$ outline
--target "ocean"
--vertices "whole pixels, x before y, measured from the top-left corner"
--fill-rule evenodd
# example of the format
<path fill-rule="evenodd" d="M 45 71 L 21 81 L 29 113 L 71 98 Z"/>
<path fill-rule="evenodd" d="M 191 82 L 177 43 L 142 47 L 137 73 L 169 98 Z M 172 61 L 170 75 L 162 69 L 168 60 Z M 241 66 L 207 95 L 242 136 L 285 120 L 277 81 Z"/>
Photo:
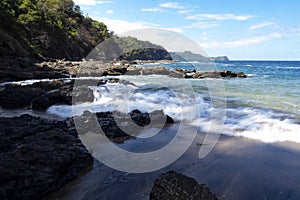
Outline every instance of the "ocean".
<path fill-rule="evenodd" d="M 178 122 L 181 121 L 197 126 L 200 132 L 215 132 L 214 126 L 218 126 L 220 122 L 223 123 L 221 134 L 237 137 L 243 137 L 260 141 L 266 143 L 282 142 L 287 141 L 300 143 L 300 62 L 296 61 L 230 61 L 226 62 L 209 63 L 205 62 L 183 62 L 152 64 L 145 65 L 145 67 L 149 66 L 158 65 L 173 69 L 177 68 L 201 71 L 218 69 L 219 70 L 229 70 L 235 72 L 241 71 L 248 75 L 248 78 L 212 79 L 185 79 L 169 78 L 160 75 L 142 76 L 120 76 L 119 78 L 133 83 L 133 85 L 115 84 L 108 84 L 104 86 L 97 87 L 93 87 L 95 99 L 92 105 L 87 104 L 76 106 L 77 108 L 72 110 L 72 106 L 52 106 L 47 111 L 48 113 L 62 117 L 71 117 L 73 114 L 78 115 L 85 110 L 89 110 L 93 112 L 110 111 L 117 111 L 128 112 L 137 109 L 143 112 L 150 112 L 156 110 L 162 110 Z"/>

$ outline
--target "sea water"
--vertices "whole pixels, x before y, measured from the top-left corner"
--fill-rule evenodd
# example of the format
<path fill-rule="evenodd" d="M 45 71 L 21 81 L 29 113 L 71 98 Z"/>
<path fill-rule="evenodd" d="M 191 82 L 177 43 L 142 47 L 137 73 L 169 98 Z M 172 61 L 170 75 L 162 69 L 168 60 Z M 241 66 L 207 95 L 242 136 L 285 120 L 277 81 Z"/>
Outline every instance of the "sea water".
<path fill-rule="evenodd" d="M 48 113 L 57 115 L 63 117 L 69 117 L 73 115 L 79 115 L 86 110 L 93 112 L 115 111 L 128 112 L 137 109 L 143 112 L 150 112 L 156 110 L 163 110 L 168 115 L 178 122 L 184 121 L 198 127 L 201 132 L 213 132 L 214 123 L 219 123 L 222 117 L 224 125 L 221 130 L 222 134 L 239 137 L 244 137 L 257 140 L 268 143 L 288 141 L 300 143 L 300 62 L 278 61 L 230 61 L 226 62 L 209 63 L 205 62 L 178 62 L 161 65 L 171 69 L 177 68 L 201 71 L 212 70 L 216 69 L 221 70 L 228 70 L 236 72 L 241 71 L 248 75 L 248 78 L 212 79 L 180 79 L 157 75 L 149 76 L 122 76 L 118 78 L 130 81 L 135 85 L 112 84 L 108 84 L 104 86 L 90 86 L 94 91 L 95 103 L 76 105 L 76 110 L 70 106 L 53 106 L 48 109 Z M 220 113 L 220 116 L 212 118 L 212 112 Z M 187 88 L 192 88 L 193 94 L 187 92 Z M 217 82 L 213 87 L 209 87 L 209 83 Z M 220 91 L 220 89 L 224 91 L 219 93 L 214 92 L 215 90 Z"/>

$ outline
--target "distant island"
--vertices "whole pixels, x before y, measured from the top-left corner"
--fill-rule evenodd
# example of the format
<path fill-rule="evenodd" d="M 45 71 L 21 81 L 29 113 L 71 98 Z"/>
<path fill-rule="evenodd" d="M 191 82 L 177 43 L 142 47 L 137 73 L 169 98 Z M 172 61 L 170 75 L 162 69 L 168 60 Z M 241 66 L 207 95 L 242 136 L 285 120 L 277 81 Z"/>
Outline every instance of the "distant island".
<path fill-rule="evenodd" d="M 171 56 L 173 60 L 182 61 L 229 61 L 228 57 L 227 56 L 211 57 L 206 57 L 200 54 L 196 54 L 190 51 L 185 51 L 183 52 L 170 52 Z"/>

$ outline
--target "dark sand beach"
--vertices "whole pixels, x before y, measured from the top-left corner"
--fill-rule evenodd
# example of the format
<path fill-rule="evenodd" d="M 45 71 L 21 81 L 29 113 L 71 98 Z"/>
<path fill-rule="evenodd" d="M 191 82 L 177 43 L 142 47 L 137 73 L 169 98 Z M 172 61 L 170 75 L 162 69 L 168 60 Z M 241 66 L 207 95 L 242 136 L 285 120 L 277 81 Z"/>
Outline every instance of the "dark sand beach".
<path fill-rule="evenodd" d="M 279 143 L 269 144 L 239 137 L 232 137 L 221 135 L 220 139 L 213 150 L 203 159 L 198 159 L 199 145 L 203 138 L 204 134 L 199 133 L 191 146 L 185 154 L 178 160 L 169 166 L 161 170 L 155 172 L 140 174 L 131 174 L 117 171 L 105 166 L 99 162 L 95 162 L 94 169 L 68 184 L 60 190 L 44 199 L 49 200 L 93 199 L 149 199 L 149 195 L 155 179 L 162 173 L 171 170 L 175 170 L 186 175 L 194 178 L 200 183 L 206 184 L 216 194 L 219 199 L 300 199 L 300 175 L 299 171 L 300 163 L 300 148 L 294 143 Z"/>

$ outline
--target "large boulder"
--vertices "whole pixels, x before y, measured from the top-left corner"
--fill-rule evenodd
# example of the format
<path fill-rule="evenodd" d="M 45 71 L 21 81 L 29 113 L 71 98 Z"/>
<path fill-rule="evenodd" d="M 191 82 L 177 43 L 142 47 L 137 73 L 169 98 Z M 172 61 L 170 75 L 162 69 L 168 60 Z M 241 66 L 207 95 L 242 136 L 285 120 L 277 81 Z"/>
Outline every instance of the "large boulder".
<path fill-rule="evenodd" d="M 190 177 L 184 176 L 186 175 L 179 174 L 174 171 L 171 171 L 160 175 L 155 181 L 154 185 L 150 194 L 150 200 L 217 200 L 217 197 L 211 192 L 207 186 L 198 184 L 197 181 Z"/>

